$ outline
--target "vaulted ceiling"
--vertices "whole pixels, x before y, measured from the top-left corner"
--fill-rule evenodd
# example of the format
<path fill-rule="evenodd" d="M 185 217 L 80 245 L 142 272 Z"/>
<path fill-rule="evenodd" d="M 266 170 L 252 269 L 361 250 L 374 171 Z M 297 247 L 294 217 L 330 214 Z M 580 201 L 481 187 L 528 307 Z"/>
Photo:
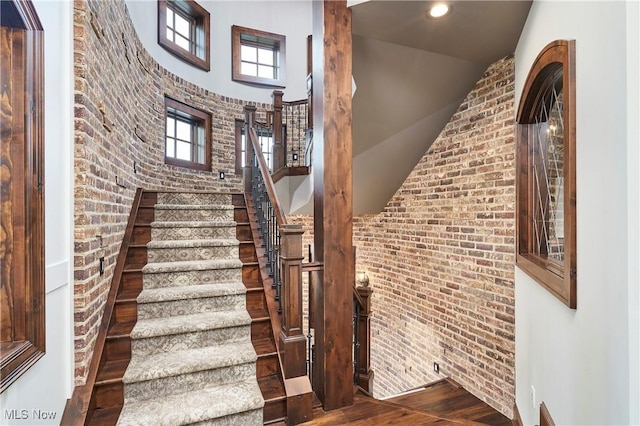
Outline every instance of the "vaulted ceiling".
<path fill-rule="evenodd" d="M 427 18 L 426 11 L 433 2 L 373 0 L 360 3 L 351 1 L 353 37 L 353 73 L 357 88 L 353 100 L 354 198 L 354 213 L 376 213 L 381 211 L 432 143 L 487 67 L 495 61 L 513 53 L 531 5 L 531 1 L 450 1 L 451 13 L 439 20 Z"/>

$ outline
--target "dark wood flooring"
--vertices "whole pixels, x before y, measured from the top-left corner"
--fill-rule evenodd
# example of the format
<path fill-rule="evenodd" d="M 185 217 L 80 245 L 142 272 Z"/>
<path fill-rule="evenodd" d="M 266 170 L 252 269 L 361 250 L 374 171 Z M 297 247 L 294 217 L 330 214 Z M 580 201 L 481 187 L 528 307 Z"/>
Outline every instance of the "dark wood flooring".
<path fill-rule="evenodd" d="M 419 391 L 385 400 L 377 400 L 358 393 L 354 397 L 354 405 L 329 412 L 325 412 L 320 408 L 314 409 L 314 420 L 302 424 L 306 426 L 316 426 L 359 425 L 363 426 L 384 425 L 409 425 L 413 426 L 422 425 L 487 425 L 504 426 L 512 424 L 510 420 L 471 394 L 454 382 L 449 380 L 441 380 L 430 385 Z M 282 426 L 284 422 L 280 422 L 273 425 Z"/>

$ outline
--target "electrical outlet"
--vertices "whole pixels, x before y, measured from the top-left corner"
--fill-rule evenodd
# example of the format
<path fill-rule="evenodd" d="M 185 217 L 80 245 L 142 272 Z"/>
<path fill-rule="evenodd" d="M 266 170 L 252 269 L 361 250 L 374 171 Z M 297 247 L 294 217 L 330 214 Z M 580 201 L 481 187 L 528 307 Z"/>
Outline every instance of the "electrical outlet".
<path fill-rule="evenodd" d="M 433 367 L 435 373 L 439 374 L 439 364 L 436 362 L 434 362 Z"/>
<path fill-rule="evenodd" d="M 532 384 L 531 389 L 531 399 L 532 407 L 535 411 L 536 407 L 536 393 L 535 388 Z"/>
<path fill-rule="evenodd" d="M 219 174 L 219 176 L 220 180 L 224 180 L 225 178 L 225 173 L 224 171 L 220 171 Z"/>

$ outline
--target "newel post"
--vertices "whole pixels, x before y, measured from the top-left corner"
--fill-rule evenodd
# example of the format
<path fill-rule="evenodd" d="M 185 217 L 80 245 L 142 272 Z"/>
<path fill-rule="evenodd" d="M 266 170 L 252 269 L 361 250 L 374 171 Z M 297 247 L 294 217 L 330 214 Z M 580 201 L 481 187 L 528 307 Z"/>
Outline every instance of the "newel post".
<path fill-rule="evenodd" d="M 251 193 L 252 187 L 252 165 L 254 160 L 253 147 L 249 135 L 249 129 L 254 128 L 255 126 L 255 120 L 256 106 L 252 105 L 245 105 L 244 109 L 245 115 L 245 164 L 243 172 L 244 188 L 245 193 Z"/>
<path fill-rule="evenodd" d="M 371 369 L 370 358 L 370 327 L 371 305 L 371 295 L 373 291 L 370 287 L 358 286 L 356 290 L 363 302 L 363 306 L 359 314 L 357 326 L 360 340 L 360 348 L 358 358 L 357 385 L 370 394 L 372 394 L 373 388 L 373 378 L 374 374 Z"/>
<path fill-rule="evenodd" d="M 277 171 L 281 168 L 286 166 L 286 158 L 285 147 L 283 141 L 283 125 L 282 127 L 283 120 L 282 116 L 283 104 L 283 92 L 279 90 L 274 90 L 272 95 L 273 97 L 273 163 L 273 171 Z"/>
<path fill-rule="evenodd" d="M 306 375 L 306 338 L 303 333 L 302 316 L 302 235 L 304 231 L 300 225 L 284 225 L 280 227 L 281 239 L 281 253 L 280 257 L 283 286 L 281 295 L 283 311 L 282 318 L 282 327 L 279 338 L 281 356 L 285 379 Z"/>

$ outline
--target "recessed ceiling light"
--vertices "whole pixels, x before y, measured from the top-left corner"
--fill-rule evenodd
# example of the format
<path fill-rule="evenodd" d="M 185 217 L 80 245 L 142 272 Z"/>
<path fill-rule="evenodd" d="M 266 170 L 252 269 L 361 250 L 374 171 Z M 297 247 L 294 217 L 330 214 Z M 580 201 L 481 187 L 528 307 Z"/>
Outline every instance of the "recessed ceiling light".
<path fill-rule="evenodd" d="M 444 3 L 437 3 L 433 5 L 432 5 L 429 10 L 428 12 L 428 16 L 432 18 L 441 18 L 448 14 L 450 11 L 450 7 L 448 4 Z"/>

